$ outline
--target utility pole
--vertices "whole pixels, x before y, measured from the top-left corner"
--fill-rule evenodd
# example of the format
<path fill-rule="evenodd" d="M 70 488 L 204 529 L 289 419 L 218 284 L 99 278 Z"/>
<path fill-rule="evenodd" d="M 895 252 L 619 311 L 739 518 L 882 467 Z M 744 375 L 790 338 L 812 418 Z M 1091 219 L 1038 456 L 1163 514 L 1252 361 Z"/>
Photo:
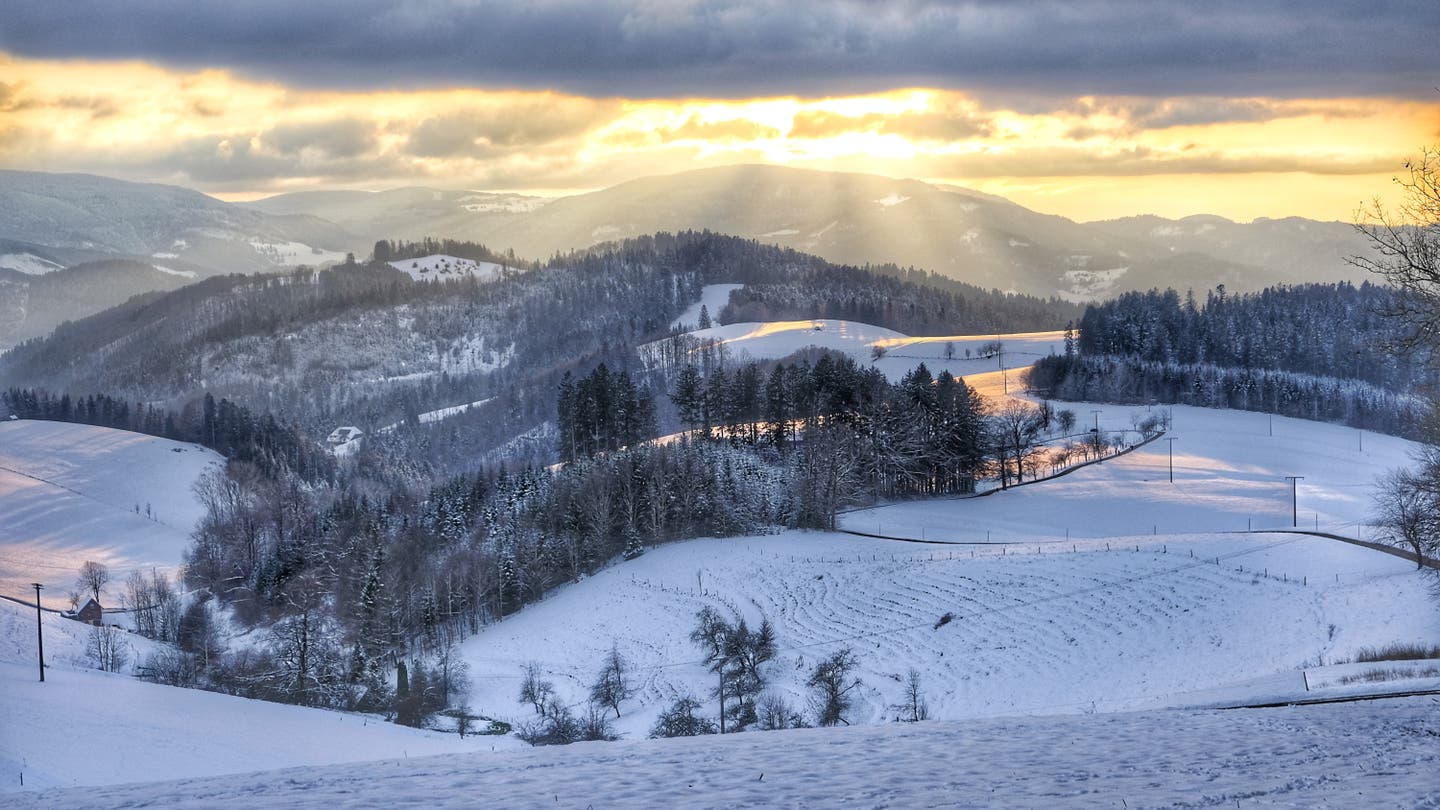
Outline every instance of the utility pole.
<path fill-rule="evenodd" d="M 39 668 L 39 679 L 42 684 L 45 680 L 43 646 L 43 633 L 42 618 L 40 602 L 40 593 L 44 586 L 38 583 L 32 583 L 36 593 L 37 633 Z"/>
<path fill-rule="evenodd" d="M 1298 480 L 1304 480 L 1304 476 L 1285 476 L 1292 484 L 1292 527 L 1298 527 Z"/>
<path fill-rule="evenodd" d="M 1165 440 L 1169 443 L 1169 482 L 1173 484 L 1174 479 L 1173 476 L 1173 442 L 1178 439 L 1175 437 L 1170 437 Z"/>

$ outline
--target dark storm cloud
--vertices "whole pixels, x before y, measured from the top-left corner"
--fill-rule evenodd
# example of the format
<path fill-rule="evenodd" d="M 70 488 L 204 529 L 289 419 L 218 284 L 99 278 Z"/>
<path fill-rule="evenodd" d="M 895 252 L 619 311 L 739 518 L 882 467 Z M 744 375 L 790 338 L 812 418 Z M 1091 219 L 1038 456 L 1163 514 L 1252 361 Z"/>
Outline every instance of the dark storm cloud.
<path fill-rule="evenodd" d="M 1432 0 L 1216 0 L 1206 3 L 1132 0 L 940 1 L 840 0 L 815 4 L 785 0 L 533 0 L 524 3 L 475 0 L 255 0 L 243 3 L 208 0 L 22 0 L 8 8 L 0 32 L 0 50 L 37 58 L 140 58 L 188 68 L 224 67 L 301 86 L 356 89 L 468 86 L 560 89 L 586 95 L 640 97 L 853 93 L 917 85 L 971 89 L 983 93 L 1317 97 L 1390 96 L 1432 99 L 1440 67 L 1434 36 L 1440 29 L 1440 4 Z"/>

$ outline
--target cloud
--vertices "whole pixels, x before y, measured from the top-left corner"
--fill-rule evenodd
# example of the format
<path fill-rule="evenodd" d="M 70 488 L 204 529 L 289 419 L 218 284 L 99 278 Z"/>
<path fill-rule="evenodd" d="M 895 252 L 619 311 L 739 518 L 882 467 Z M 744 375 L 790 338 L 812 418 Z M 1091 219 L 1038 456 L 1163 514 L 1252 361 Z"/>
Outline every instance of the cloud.
<path fill-rule="evenodd" d="M 735 141 L 750 141 L 779 138 L 781 133 L 777 128 L 765 125 L 755 121 L 738 118 L 713 121 L 704 121 L 697 115 L 692 115 L 680 126 L 658 130 L 662 141 L 692 140 L 716 142 Z"/>
<path fill-rule="evenodd" d="M 822 110 L 804 110 L 795 115 L 789 135 L 796 138 L 822 139 L 855 132 L 897 135 L 914 141 L 955 141 L 989 136 L 993 131 L 992 123 L 986 116 L 951 107 L 942 109 L 922 112 L 870 113 L 859 115 L 844 115 Z"/>
<path fill-rule="evenodd" d="M 24 97 L 23 92 L 25 86 L 23 82 L 7 83 L 0 80 L 0 112 L 16 112 L 33 108 L 38 105 L 35 100 Z"/>
<path fill-rule="evenodd" d="M 352 118 L 315 123 L 279 126 L 262 135 L 262 140 L 281 154 L 294 155 L 308 149 L 335 158 L 351 158 L 371 152 L 377 144 L 375 123 Z"/>
<path fill-rule="evenodd" d="M 254 0 L 242 4 L 187 0 L 69 0 L 12 4 L 0 36 L 0 50 L 37 58 L 140 59 L 188 68 L 221 67 L 297 86 L 356 89 L 472 86 L 559 90 L 586 95 L 636 98 L 861 93 L 906 86 L 948 87 L 1002 94 L 1079 95 L 1337 97 L 1350 96 L 1432 98 L 1435 75 L 1434 31 L 1440 30 L 1440 5 L 1430 0 L 1279 0 L 1263 3 L 1240 0 L 1128 2 L 1124 0 L 1005 2 L 1001 0 L 840 0 L 815 4 L 781 0 L 538 0 L 522 3 L 379 0 Z"/>
<path fill-rule="evenodd" d="M 1371 175 L 1393 170 L 1396 161 L 1388 157 L 1367 155 L 1359 156 L 1337 153 L 1298 155 L 1292 152 L 1268 152 L 1245 154 L 1195 148 L 1162 150 L 1142 145 L 1116 149 L 1050 146 L 937 157 L 928 162 L 935 176 L 982 178 L 1129 177 L 1159 175 L 1225 175 L 1263 173 L 1303 173 L 1317 175 Z"/>
<path fill-rule="evenodd" d="M 490 104 L 482 107 L 455 110 L 423 119 L 408 134 L 408 152 L 425 157 L 486 156 L 527 147 L 538 146 L 581 135 L 613 117 L 618 105 L 613 102 L 580 98 L 551 96 L 543 99 L 527 98 Z"/>

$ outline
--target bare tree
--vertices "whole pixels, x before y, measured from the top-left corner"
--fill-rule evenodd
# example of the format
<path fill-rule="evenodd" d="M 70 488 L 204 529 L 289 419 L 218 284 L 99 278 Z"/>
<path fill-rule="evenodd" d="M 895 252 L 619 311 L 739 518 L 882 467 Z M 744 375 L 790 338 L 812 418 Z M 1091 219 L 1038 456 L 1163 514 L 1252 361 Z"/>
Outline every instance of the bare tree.
<path fill-rule="evenodd" d="M 716 733 L 718 729 L 714 721 L 696 714 L 701 707 L 700 702 L 691 696 L 682 696 L 661 713 L 648 735 L 652 738 L 666 738 L 705 735 Z"/>
<path fill-rule="evenodd" d="M 117 672 L 124 667 L 129 655 L 129 644 L 124 640 L 122 631 L 112 626 L 91 626 L 87 643 L 87 656 L 95 667 L 107 672 Z"/>
<path fill-rule="evenodd" d="M 531 704 L 537 715 L 544 715 L 548 705 L 554 701 L 555 691 L 553 683 L 540 677 L 540 668 L 538 663 L 530 662 L 524 667 L 518 701 Z"/>
<path fill-rule="evenodd" d="M 606 657 L 601 670 L 591 688 L 591 701 L 598 706 L 615 710 L 616 719 L 620 717 L 620 704 L 634 694 L 634 689 L 626 682 L 626 674 L 628 663 L 618 650 L 614 643 Z"/>
<path fill-rule="evenodd" d="M 1007 400 L 992 413 L 991 422 L 997 454 L 1001 467 L 1002 485 L 1008 485 L 1009 479 L 1008 463 L 1013 459 L 1016 482 L 1023 481 L 1025 469 L 1029 466 L 1036 452 L 1038 438 L 1043 430 L 1048 419 L 1044 411 L 1027 403 L 1017 400 Z"/>
<path fill-rule="evenodd" d="M 905 685 L 904 700 L 894 708 L 901 712 L 901 718 L 909 722 L 917 722 L 929 719 L 929 707 L 924 695 L 921 680 L 921 675 L 918 669 L 912 667 L 908 670 Z"/>
<path fill-rule="evenodd" d="M 1403 197 L 1397 208 L 1389 210 L 1377 199 L 1359 211 L 1355 228 L 1369 240 L 1372 255 L 1350 257 L 1350 263 L 1380 276 L 1400 291 L 1389 314 L 1404 319 L 1411 330 L 1404 348 L 1435 350 L 1440 347 L 1440 259 L 1440 145 L 1422 149 L 1419 156 L 1404 162 L 1405 174 L 1395 178 Z M 1424 567 L 1424 558 L 1440 552 L 1440 444 L 1440 426 L 1436 425 L 1437 403 L 1432 400 L 1428 428 L 1430 444 L 1418 455 L 1418 469 L 1393 471 L 1381 478 L 1377 501 L 1379 522 L 1387 537 L 1395 544 L 1411 549 L 1418 565 Z"/>
<path fill-rule="evenodd" d="M 1378 489 L 1375 495 L 1376 511 L 1375 518 L 1384 538 L 1393 545 L 1409 549 L 1415 556 L 1417 568 L 1423 568 L 1425 557 L 1440 557 L 1440 477 L 1440 471 L 1427 464 L 1420 470 L 1397 469 L 1389 471 L 1377 481 Z"/>
<path fill-rule="evenodd" d="M 816 665 L 806 684 L 816 691 L 813 702 L 819 726 L 850 725 L 845 716 L 853 703 L 850 693 L 862 684 L 857 677 L 852 680 L 851 675 L 858 663 L 851 649 L 847 647 L 841 649 Z"/>
<path fill-rule="evenodd" d="M 1396 209 L 1388 209 L 1377 199 L 1358 212 L 1356 227 L 1370 242 L 1373 254 L 1349 257 L 1350 264 L 1377 274 L 1405 294 L 1398 297 L 1392 314 L 1407 319 L 1412 329 L 1409 345 L 1432 347 L 1440 330 L 1440 145 L 1422 149 L 1419 156 L 1404 162 L 1405 174 L 1394 179 L 1402 191 L 1402 200 Z"/>
<path fill-rule="evenodd" d="M 771 693 L 765 695 L 759 700 L 757 708 L 758 713 L 757 724 L 762 730 L 777 730 L 789 728 L 804 728 L 806 724 L 802 715 L 791 706 L 782 696 Z"/>
<path fill-rule="evenodd" d="M 98 602 L 102 588 L 110 581 L 110 575 L 107 567 L 100 563 L 92 561 L 86 561 L 79 568 L 75 587 L 83 593 L 88 591 Z"/>

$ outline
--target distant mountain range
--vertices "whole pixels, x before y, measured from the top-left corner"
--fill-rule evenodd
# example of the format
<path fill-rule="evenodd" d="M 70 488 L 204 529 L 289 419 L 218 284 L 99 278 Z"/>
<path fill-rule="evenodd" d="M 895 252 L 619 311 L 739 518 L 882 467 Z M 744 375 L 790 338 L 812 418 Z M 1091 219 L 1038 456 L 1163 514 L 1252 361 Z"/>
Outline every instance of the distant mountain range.
<path fill-rule="evenodd" d="M 526 259 L 540 259 L 599 243 L 663 231 L 707 229 L 797 249 L 838 263 L 910 265 L 988 288 L 1087 302 L 1149 287 L 1206 290 L 1220 284 L 1241 292 L 1280 283 L 1327 282 L 1365 277 L 1344 259 L 1367 249 L 1348 224 L 1294 218 L 1237 223 L 1213 215 L 1170 220 L 1148 215 L 1087 224 L 1035 212 L 999 197 L 957 187 L 868 175 L 746 165 L 643 178 L 591 193 L 551 199 L 516 194 L 410 188 L 379 192 L 343 191 L 298 192 L 247 203 L 226 203 L 189 189 L 85 175 L 0 171 L 0 347 L 52 329 L 57 319 L 83 316 L 142 292 L 229 272 L 263 272 L 302 264 L 326 265 L 352 252 L 363 258 L 377 239 L 415 239 L 428 236 L 473 240 Z M 76 275 L 66 268 L 117 258 L 152 266 L 153 273 L 128 265 L 95 265 Z M 96 272 L 115 271 L 113 288 L 97 284 Z M 33 290 L 39 276 L 53 276 Z"/>
<path fill-rule="evenodd" d="M 842 264 L 891 263 L 914 266 L 982 286 L 1082 301 L 1153 287 L 1204 290 L 1223 283 L 1234 289 L 1252 290 L 1275 284 L 1361 278 L 1344 257 L 1366 249 L 1349 224 L 1298 219 L 1260 220 L 1245 225 L 1209 215 L 1170 220 L 1149 216 L 1084 224 L 1030 210 L 999 197 L 957 187 L 859 174 L 824 172 L 748 164 L 643 178 L 591 193 L 549 200 L 518 195 L 412 189 L 383 192 L 292 193 L 243 205 L 269 214 L 306 214 L 331 221 L 355 233 L 413 239 L 428 235 L 471 239 L 528 258 L 540 258 L 602 242 L 664 231 L 708 229 L 790 247 Z"/>

